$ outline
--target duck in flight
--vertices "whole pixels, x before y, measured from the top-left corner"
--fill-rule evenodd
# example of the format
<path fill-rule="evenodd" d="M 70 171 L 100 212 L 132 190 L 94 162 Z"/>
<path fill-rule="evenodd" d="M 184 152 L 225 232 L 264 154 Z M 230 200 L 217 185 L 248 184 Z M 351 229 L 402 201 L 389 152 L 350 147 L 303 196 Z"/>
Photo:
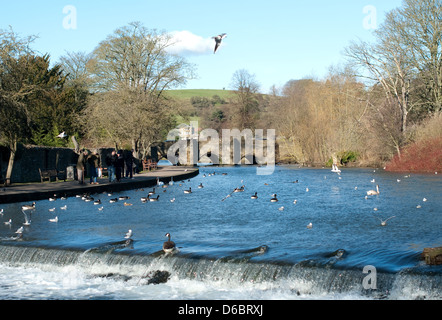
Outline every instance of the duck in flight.
<path fill-rule="evenodd" d="M 218 49 L 221 44 L 222 40 L 228 35 L 226 33 L 222 33 L 222 34 L 213 37 L 211 38 L 215 40 L 215 45 L 214 54 L 216 53 Z"/>

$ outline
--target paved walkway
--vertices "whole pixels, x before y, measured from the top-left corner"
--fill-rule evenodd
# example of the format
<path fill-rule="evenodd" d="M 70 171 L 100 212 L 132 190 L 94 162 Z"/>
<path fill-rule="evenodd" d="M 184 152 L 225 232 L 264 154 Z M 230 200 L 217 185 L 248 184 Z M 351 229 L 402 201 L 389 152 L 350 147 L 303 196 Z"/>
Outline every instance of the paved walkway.
<path fill-rule="evenodd" d="M 198 168 L 190 167 L 179 167 L 165 166 L 151 172 L 134 175 L 134 179 L 123 179 L 118 183 L 109 183 L 107 177 L 98 180 L 99 185 L 91 185 L 88 183 L 81 186 L 77 181 L 55 182 L 35 183 L 15 185 L 4 188 L 0 188 L 0 203 L 8 203 L 28 201 L 33 201 L 47 199 L 55 194 L 58 196 L 74 196 L 78 194 L 87 193 L 115 192 L 155 186 L 157 182 L 157 178 L 164 182 L 169 182 L 173 176 L 173 181 L 178 181 L 191 178 L 199 174 Z M 86 179 L 87 183 L 90 180 Z"/>

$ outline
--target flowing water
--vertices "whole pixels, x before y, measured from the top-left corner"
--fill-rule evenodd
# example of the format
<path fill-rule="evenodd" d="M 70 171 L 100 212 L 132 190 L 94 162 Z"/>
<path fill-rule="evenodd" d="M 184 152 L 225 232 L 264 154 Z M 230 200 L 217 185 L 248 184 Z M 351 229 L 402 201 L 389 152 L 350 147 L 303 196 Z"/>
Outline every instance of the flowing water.
<path fill-rule="evenodd" d="M 0 218 L 0 299 L 442 299 L 442 267 L 428 266 L 419 258 L 423 248 L 442 246 L 442 180 L 440 175 L 399 174 L 370 169 L 346 169 L 339 175 L 327 169 L 300 169 L 289 166 L 279 166 L 271 176 L 256 176 L 256 167 L 204 167 L 198 176 L 188 181 L 176 181 L 166 188 L 156 187 L 155 196 L 159 195 L 159 201 L 143 203 L 140 199 L 153 189 L 134 190 L 116 194 L 92 194 L 93 200 L 102 200 L 99 205 L 76 198 L 37 201 L 35 210 L 26 213 L 32 224 L 24 227 L 22 237 L 18 238 L 15 232 L 26 221 L 20 203 L 0 205 L 3 212 Z M 161 250 L 168 231 L 179 248 L 174 254 L 166 255 Z M 380 186 L 380 195 L 365 197 L 368 190 L 375 189 Z M 130 228 L 133 232 L 132 241 L 127 242 L 123 237 Z M 109 200 L 121 196 L 130 197 L 112 204 Z M 244 192 L 231 192 L 243 185 Z M 279 202 L 269 202 L 275 193 Z M 363 284 L 369 276 L 371 287 Z M 380 221 L 392 217 L 385 226 Z M 256 191 L 259 199 L 250 199 Z M 3 224 L 11 218 L 11 226 Z M 157 277 L 159 271 L 164 272 L 162 278 Z M 183 193 L 191 187 L 192 194 Z M 58 222 L 50 221 L 57 216 Z M 364 270 L 368 265 L 370 272 Z"/>

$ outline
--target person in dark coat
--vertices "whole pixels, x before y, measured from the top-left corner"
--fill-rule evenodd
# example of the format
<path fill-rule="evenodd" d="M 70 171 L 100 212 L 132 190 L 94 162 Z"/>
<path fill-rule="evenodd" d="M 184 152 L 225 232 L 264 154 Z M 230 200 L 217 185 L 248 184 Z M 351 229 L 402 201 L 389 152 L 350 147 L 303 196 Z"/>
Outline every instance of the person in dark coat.
<path fill-rule="evenodd" d="M 84 176 L 85 172 L 86 160 L 88 153 L 88 151 L 84 149 L 83 149 L 80 154 L 77 161 L 77 178 L 79 182 L 79 184 L 84 184 Z"/>
<path fill-rule="evenodd" d="M 122 150 L 119 150 L 117 153 L 116 170 L 116 178 L 117 182 L 120 182 L 122 176 L 124 165 L 124 158 Z"/>
<path fill-rule="evenodd" d="M 89 166 L 90 184 L 98 184 L 97 180 L 98 174 L 98 169 L 100 166 L 100 160 L 99 156 L 97 152 L 93 152 L 87 157 L 87 161 Z"/>
<path fill-rule="evenodd" d="M 106 164 L 108 168 L 109 183 L 111 183 L 115 181 L 116 177 L 117 156 L 115 149 L 114 151 L 113 149 L 110 156 L 106 157 Z"/>
<path fill-rule="evenodd" d="M 127 151 L 125 157 L 126 170 L 125 177 L 128 178 L 132 179 L 133 177 L 133 160 L 134 162 L 133 152 L 134 150 L 132 149 L 131 151 Z"/>

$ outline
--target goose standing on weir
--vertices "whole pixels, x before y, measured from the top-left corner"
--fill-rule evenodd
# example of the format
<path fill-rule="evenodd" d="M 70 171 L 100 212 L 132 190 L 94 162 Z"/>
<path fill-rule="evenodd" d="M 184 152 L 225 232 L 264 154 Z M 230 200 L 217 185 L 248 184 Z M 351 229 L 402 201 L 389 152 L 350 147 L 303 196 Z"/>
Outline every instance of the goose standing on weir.
<path fill-rule="evenodd" d="M 176 248 L 176 244 L 172 241 L 171 242 L 171 237 L 170 233 L 166 233 L 165 236 L 168 237 L 168 241 L 164 242 L 163 245 L 163 251 L 166 253 L 170 253 Z"/>

